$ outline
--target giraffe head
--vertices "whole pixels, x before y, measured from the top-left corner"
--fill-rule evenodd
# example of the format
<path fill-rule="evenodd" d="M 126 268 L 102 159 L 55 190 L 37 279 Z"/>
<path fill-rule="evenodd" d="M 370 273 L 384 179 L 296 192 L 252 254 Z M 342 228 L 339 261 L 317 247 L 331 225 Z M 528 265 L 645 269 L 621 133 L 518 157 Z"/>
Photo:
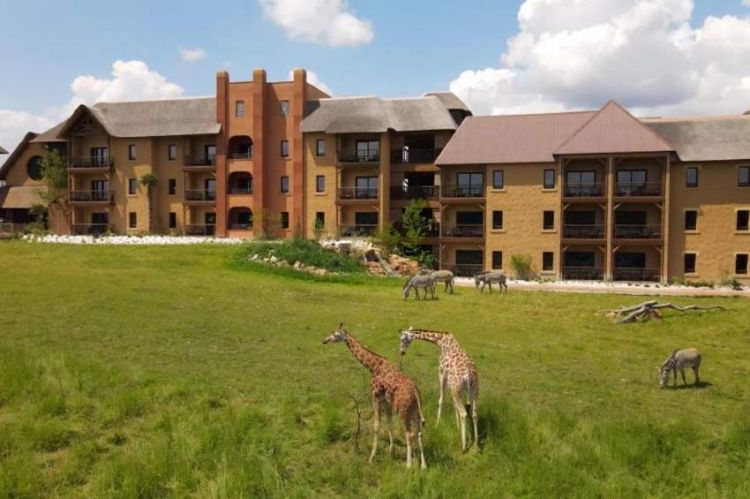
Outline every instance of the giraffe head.
<path fill-rule="evenodd" d="M 405 330 L 400 333 L 400 353 L 402 356 L 405 355 L 407 349 L 411 343 L 414 339 L 413 327 L 409 327 L 409 329 Z"/>
<path fill-rule="evenodd" d="M 348 336 L 347 332 L 343 329 L 343 323 L 340 323 L 339 327 L 323 340 L 323 344 L 333 343 L 340 342 L 345 342 Z"/>

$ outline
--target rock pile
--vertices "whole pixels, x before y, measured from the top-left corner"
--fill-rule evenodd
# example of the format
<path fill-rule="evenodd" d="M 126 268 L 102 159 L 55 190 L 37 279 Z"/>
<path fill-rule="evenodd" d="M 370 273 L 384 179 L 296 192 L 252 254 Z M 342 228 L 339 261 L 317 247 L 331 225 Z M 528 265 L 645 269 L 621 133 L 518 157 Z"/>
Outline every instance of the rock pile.
<path fill-rule="evenodd" d="M 248 259 L 252 262 L 261 263 L 279 268 L 290 268 L 302 272 L 306 272 L 317 276 L 340 275 L 338 272 L 331 272 L 325 269 L 303 264 L 303 263 L 297 260 L 292 266 L 286 261 L 277 257 L 272 254 L 267 257 L 261 257 L 257 254 L 252 254 Z"/>

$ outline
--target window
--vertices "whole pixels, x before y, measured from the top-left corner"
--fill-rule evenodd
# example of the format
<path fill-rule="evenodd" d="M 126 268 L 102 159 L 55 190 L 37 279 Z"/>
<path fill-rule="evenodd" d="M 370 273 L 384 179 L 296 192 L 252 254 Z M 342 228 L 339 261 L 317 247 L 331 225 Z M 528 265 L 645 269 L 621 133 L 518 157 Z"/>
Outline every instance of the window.
<path fill-rule="evenodd" d="M 502 269 L 503 267 L 503 255 L 502 251 L 493 251 L 492 254 L 492 269 Z"/>
<path fill-rule="evenodd" d="M 108 147 L 94 147 L 90 149 L 90 156 L 91 166 L 99 166 L 97 167 L 110 166 L 109 163 Z"/>
<path fill-rule="evenodd" d="M 27 173 L 30 179 L 37 181 L 42 180 L 43 176 L 42 171 L 42 164 L 43 158 L 40 156 L 34 156 L 27 162 Z"/>
<path fill-rule="evenodd" d="M 499 230 L 503 229 L 503 211 L 493 211 L 492 216 L 492 228 L 495 230 Z"/>
<path fill-rule="evenodd" d="M 749 221 L 750 223 L 750 210 L 737 210 L 736 231 L 746 231 L 750 230 Z"/>
<path fill-rule="evenodd" d="M 171 195 L 175 195 L 176 193 L 176 179 L 171 178 L 169 179 L 168 180 L 168 194 Z"/>
<path fill-rule="evenodd" d="M 281 228 L 284 229 L 288 229 L 289 227 L 289 213 L 287 212 L 281 212 Z"/>
<path fill-rule="evenodd" d="M 136 229 L 137 227 L 137 213 L 135 212 L 129 212 L 128 217 L 128 225 L 130 229 Z"/>
<path fill-rule="evenodd" d="M 172 161 L 176 160 L 177 156 L 177 145 L 175 144 L 169 144 L 168 147 L 168 160 Z"/>
<path fill-rule="evenodd" d="M 289 108 L 289 101 L 287 100 L 283 100 L 281 101 L 280 102 L 280 112 L 282 117 L 286 117 L 288 116 Z"/>
<path fill-rule="evenodd" d="M 697 210 L 685 210 L 685 225 L 684 229 L 687 231 L 693 231 L 697 230 L 697 218 L 698 214 Z"/>
<path fill-rule="evenodd" d="M 502 170 L 494 170 L 493 175 L 493 188 L 496 189 L 503 189 L 504 187 L 504 171 Z"/>
<path fill-rule="evenodd" d="M 215 144 L 204 145 L 204 154 L 206 162 L 207 162 L 212 165 L 215 163 L 216 153 L 216 148 Z"/>
<path fill-rule="evenodd" d="M 325 227 L 325 212 L 316 212 L 315 219 L 315 229 L 324 229 Z"/>
<path fill-rule="evenodd" d="M 737 254 L 735 258 L 735 274 L 740 275 L 748 275 L 748 264 L 749 254 Z"/>
<path fill-rule="evenodd" d="M 685 170 L 686 187 L 691 188 L 698 187 L 699 183 L 699 175 L 697 167 L 687 167 Z"/>
<path fill-rule="evenodd" d="M 354 198 L 359 199 L 378 199 L 378 188 L 379 178 L 376 176 L 357 176 L 355 180 Z"/>
<path fill-rule="evenodd" d="M 288 193 L 289 191 L 289 177 L 287 176 L 281 176 L 280 183 L 280 192 L 283 193 Z"/>
<path fill-rule="evenodd" d="M 556 174 L 554 169 L 544 169 L 544 176 L 543 180 L 545 189 L 552 189 L 555 187 L 556 179 Z"/>
<path fill-rule="evenodd" d="M 684 274 L 692 274 L 696 272 L 696 265 L 697 255 L 694 253 L 684 253 Z"/>
<path fill-rule="evenodd" d="M 379 151 L 380 147 L 379 140 L 358 140 L 356 143 L 356 160 L 360 162 L 370 162 L 379 160 Z"/>
<path fill-rule="evenodd" d="M 542 271 L 552 271 L 554 267 L 554 259 L 553 252 L 543 252 L 542 259 L 543 260 L 542 265 Z"/>
<path fill-rule="evenodd" d="M 235 103 L 235 116 L 238 117 L 244 117 L 245 115 L 245 101 L 243 100 L 237 100 Z"/>
<path fill-rule="evenodd" d="M 285 158 L 289 156 L 289 141 L 285 139 L 281 141 L 280 146 L 280 153 L 282 158 Z"/>
<path fill-rule="evenodd" d="M 326 141 L 322 139 L 320 139 L 316 141 L 316 156 L 325 156 L 326 152 Z"/>
<path fill-rule="evenodd" d="M 480 173 L 457 173 L 456 177 L 457 185 L 455 193 L 455 197 L 482 197 L 484 192 L 484 174 Z"/>
<path fill-rule="evenodd" d="M 750 187 L 750 166 L 742 166 L 738 168 L 738 187 Z"/>
<path fill-rule="evenodd" d="M 128 145 L 128 159 L 131 161 L 136 160 L 137 152 L 137 147 L 135 144 L 132 144 Z"/>
<path fill-rule="evenodd" d="M 174 212 L 170 212 L 169 215 L 169 228 L 176 228 L 177 224 L 177 214 Z"/>
<path fill-rule="evenodd" d="M 543 214 L 543 229 L 546 230 L 554 230 L 554 211 L 544 211 Z"/>
<path fill-rule="evenodd" d="M 597 182 L 597 178 L 596 171 L 566 171 L 566 181 L 565 196 L 599 196 L 602 194 L 601 187 Z"/>
<path fill-rule="evenodd" d="M 317 175 L 316 178 L 316 191 L 317 193 L 321 193 L 325 192 L 325 177 L 322 175 Z"/>
<path fill-rule="evenodd" d="M 137 179 L 135 178 L 129 178 L 128 181 L 128 195 L 136 195 L 137 191 Z"/>

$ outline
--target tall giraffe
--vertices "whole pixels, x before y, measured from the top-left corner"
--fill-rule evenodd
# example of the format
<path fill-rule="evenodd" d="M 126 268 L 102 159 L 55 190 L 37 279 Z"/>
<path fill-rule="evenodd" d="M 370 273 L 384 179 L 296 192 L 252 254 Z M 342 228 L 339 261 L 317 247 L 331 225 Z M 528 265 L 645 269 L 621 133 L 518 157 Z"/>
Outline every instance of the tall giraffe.
<path fill-rule="evenodd" d="M 377 451 L 381 412 L 385 412 L 387 417 L 389 438 L 389 453 L 393 453 L 393 443 L 392 411 L 395 409 L 400 419 L 404 431 L 407 450 L 407 468 L 411 467 L 412 457 L 412 439 L 415 432 L 420 453 L 421 469 L 427 469 L 422 442 L 422 433 L 424 420 L 421 410 L 420 394 L 414 382 L 402 373 L 391 363 L 385 358 L 367 349 L 345 330 L 342 325 L 324 340 L 322 344 L 344 342 L 354 356 L 372 375 L 370 384 L 374 416 L 374 433 L 373 445 L 369 461 L 372 462 Z"/>
<path fill-rule="evenodd" d="M 479 381 L 476 367 L 452 334 L 434 331 L 409 328 L 400 334 L 400 352 L 402 357 L 413 340 L 423 340 L 439 346 L 441 350 L 439 365 L 439 381 L 440 393 L 438 405 L 437 422 L 439 423 L 442 410 L 445 388 L 447 384 L 453 400 L 457 424 L 461 431 L 462 450 L 466 452 L 467 446 L 466 428 L 467 406 L 471 406 L 471 412 L 474 434 L 474 442 L 478 447 L 478 410 L 477 406 L 479 389 Z"/>

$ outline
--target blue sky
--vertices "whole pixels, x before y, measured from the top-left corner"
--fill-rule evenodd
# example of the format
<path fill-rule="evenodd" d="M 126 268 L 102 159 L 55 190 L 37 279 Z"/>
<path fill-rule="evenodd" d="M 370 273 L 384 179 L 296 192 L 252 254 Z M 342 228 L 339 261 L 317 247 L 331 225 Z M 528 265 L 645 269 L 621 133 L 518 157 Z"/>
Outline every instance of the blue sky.
<path fill-rule="evenodd" d="M 545 33 L 564 41 L 568 23 L 579 36 L 567 51 L 588 51 L 586 27 L 623 22 L 587 16 L 586 6 L 578 13 L 570 9 L 573 4 L 611 5 L 612 17 L 629 18 L 628 6 L 640 0 L 478 0 L 460 1 L 305 0 L 309 3 L 339 4 L 343 10 L 372 25 L 372 41 L 339 46 L 291 37 L 288 30 L 264 14 L 260 2 L 279 3 L 291 8 L 302 0 L 156 1 L 137 0 L 116 2 L 85 0 L 0 0 L 0 56 L 4 77 L 0 79 L 0 143 L 11 148 L 20 126 L 57 120 L 71 99 L 71 82 L 82 74 L 109 80 L 115 60 L 140 61 L 183 89 L 181 95 L 213 95 L 215 70 L 228 69 L 234 80 L 248 79 L 253 67 L 266 67 L 270 79 L 285 79 L 290 69 L 299 66 L 310 69 L 338 95 L 412 96 L 432 90 L 454 89 L 481 114 L 597 105 L 599 100 L 585 101 L 589 94 L 600 100 L 612 90 L 613 96 L 636 108 L 659 109 L 663 97 L 665 106 L 685 104 L 684 109 L 703 111 L 687 88 L 683 101 L 670 102 L 670 95 L 650 94 L 648 73 L 632 93 L 620 88 L 615 77 L 596 82 L 597 87 L 590 92 L 579 81 L 555 88 L 554 64 L 533 55 L 534 47 L 515 50 L 514 63 L 501 62 L 508 40 L 526 30 L 541 42 Z M 747 24 L 731 27 L 749 57 L 750 9 L 739 0 L 652 0 L 664 11 L 659 16 L 667 18 L 662 39 L 671 38 L 682 22 L 699 31 L 706 16 L 730 16 Z M 628 63 L 629 52 L 591 55 L 604 73 L 613 62 Z M 180 48 L 205 50 L 205 57 L 192 63 L 180 59 Z M 525 3 L 535 7 L 527 28 L 519 26 L 519 8 Z M 724 76 L 740 88 L 748 72 Z M 651 64 L 640 72 L 660 71 L 661 62 L 645 55 Z M 686 4 L 694 8 L 691 15 L 670 14 Z M 38 118 L 7 124 L 17 118 L 11 111 Z M 704 61 L 695 63 L 697 76 L 711 65 Z M 650 30 L 651 18 L 645 15 L 641 29 Z M 463 71 L 478 72 L 458 81 Z M 508 84 L 506 71 L 512 72 L 513 81 Z M 665 73 L 662 83 L 669 80 L 674 73 Z M 698 87 L 697 80 L 680 84 Z M 570 75 L 561 74 L 560 80 L 570 81 Z"/>

